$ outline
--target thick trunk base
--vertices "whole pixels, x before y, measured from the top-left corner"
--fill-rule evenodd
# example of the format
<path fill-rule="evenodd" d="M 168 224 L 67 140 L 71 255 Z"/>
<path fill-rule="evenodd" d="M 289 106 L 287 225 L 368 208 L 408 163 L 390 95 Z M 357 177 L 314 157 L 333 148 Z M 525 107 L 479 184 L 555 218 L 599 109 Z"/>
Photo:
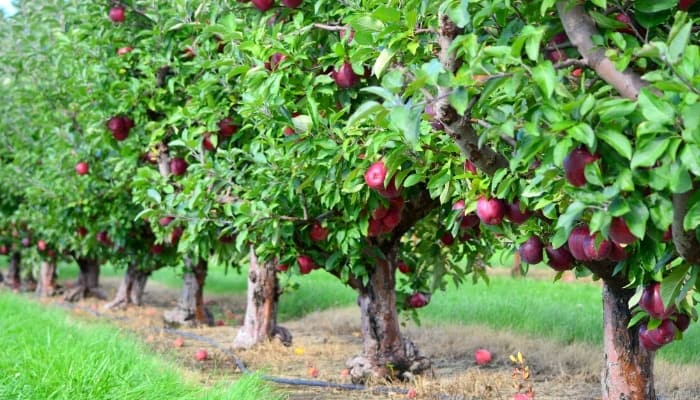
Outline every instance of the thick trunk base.
<path fill-rule="evenodd" d="M 188 262 L 191 270 L 184 275 L 184 282 L 180 297 L 175 308 L 164 313 L 163 317 L 165 324 L 173 326 L 186 326 L 191 327 L 201 325 L 213 326 L 213 315 L 204 307 L 203 300 L 203 290 L 207 272 L 207 265 L 206 261 L 200 261 L 195 264 Z"/>
<path fill-rule="evenodd" d="M 102 300 L 106 300 L 107 298 L 106 294 L 99 287 L 99 276 L 100 266 L 95 260 L 85 259 L 78 259 L 77 262 L 79 266 L 79 276 L 76 285 L 65 293 L 64 300 L 68 302 L 75 302 L 92 297 Z"/>
<path fill-rule="evenodd" d="M 143 295 L 148 278 L 152 272 L 140 270 L 133 264 L 128 267 L 121 284 L 113 300 L 105 305 L 105 309 L 124 309 L 131 305 L 141 306 L 143 303 Z"/>
<path fill-rule="evenodd" d="M 20 271 L 21 257 L 20 253 L 16 252 L 11 255 L 9 259 L 9 264 L 7 273 L 7 277 L 5 281 L 6 286 L 7 286 L 14 290 L 19 290 L 21 287 L 21 276 Z"/>
<path fill-rule="evenodd" d="M 394 267 L 389 262 L 379 262 L 366 285 L 361 288 L 358 300 L 361 311 L 361 329 L 364 345 L 363 354 L 350 359 L 347 363 L 353 382 L 358 383 L 364 382 L 371 378 L 411 380 L 414 376 L 432 368 L 430 360 L 423 356 L 413 342 L 400 334 L 400 324 L 396 307 Z"/>
<path fill-rule="evenodd" d="M 637 327 L 626 328 L 632 316 L 628 303 L 634 292 L 611 285 L 606 282 L 603 287 L 604 325 L 604 338 L 605 362 L 602 374 L 602 391 L 604 400 L 645 400 L 656 399 L 653 377 L 653 365 L 654 353 L 644 349 L 639 342 Z"/>
<path fill-rule="evenodd" d="M 251 247 L 250 254 L 250 266 L 248 278 L 246 313 L 244 323 L 233 342 L 233 347 L 237 349 L 243 348 L 248 349 L 262 342 L 277 339 L 286 346 L 290 346 L 292 342 L 292 335 L 287 329 L 277 324 L 278 299 L 281 293 L 274 263 L 265 261 L 261 266 L 254 251 Z"/>
<path fill-rule="evenodd" d="M 35 289 L 36 293 L 41 297 L 49 297 L 57 295 L 59 290 L 56 280 L 57 276 L 56 271 L 56 265 L 55 260 L 51 260 L 47 261 L 42 261 L 41 264 L 39 277 L 39 281 Z"/>

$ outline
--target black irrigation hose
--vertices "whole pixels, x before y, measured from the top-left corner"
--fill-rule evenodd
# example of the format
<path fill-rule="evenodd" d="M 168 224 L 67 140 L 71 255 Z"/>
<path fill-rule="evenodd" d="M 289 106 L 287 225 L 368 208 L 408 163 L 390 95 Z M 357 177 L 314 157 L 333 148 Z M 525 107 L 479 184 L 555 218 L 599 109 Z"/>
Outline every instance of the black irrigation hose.
<path fill-rule="evenodd" d="M 342 384 L 319 380 L 314 380 L 291 378 L 284 378 L 265 375 L 259 375 L 263 380 L 279 384 L 298 386 L 304 386 L 325 388 L 338 389 L 352 391 L 368 391 L 376 393 L 388 394 L 389 393 L 408 394 L 409 390 L 402 388 L 394 388 L 385 386 L 369 387 L 359 384 Z M 170 328 L 158 328 L 152 327 L 149 330 L 174 334 L 207 343 L 225 354 L 232 359 L 237 368 L 244 374 L 253 374 L 237 356 L 213 339 L 188 332 Z M 71 303 L 62 302 L 58 304 L 64 307 L 73 309 L 77 308 L 85 311 L 97 317 L 104 317 L 115 320 L 128 320 L 131 318 L 110 315 L 98 312 L 91 308 Z"/>

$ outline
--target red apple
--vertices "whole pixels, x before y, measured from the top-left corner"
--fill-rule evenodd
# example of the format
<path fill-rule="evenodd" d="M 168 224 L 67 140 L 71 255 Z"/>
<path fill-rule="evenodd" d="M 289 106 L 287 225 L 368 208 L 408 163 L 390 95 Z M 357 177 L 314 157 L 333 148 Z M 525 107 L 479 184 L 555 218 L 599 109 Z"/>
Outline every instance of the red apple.
<path fill-rule="evenodd" d="M 0 255 L 7 255 L 9 252 L 9 250 L 7 246 L 5 245 L 0 245 Z"/>
<path fill-rule="evenodd" d="M 519 251 L 522 260 L 530 264 L 536 264 L 541 262 L 543 258 L 543 245 L 539 237 L 533 235 L 525 242 L 520 246 Z"/>
<path fill-rule="evenodd" d="M 211 140 L 212 135 L 210 132 L 206 132 L 203 136 L 202 142 L 202 146 L 205 150 L 210 151 L 214 151 L 216 147 Z"/>
<path fill-rule="evenodd" d="M 475 214 L 471 213 L 464 216 L 463 217 L 460 223 L 460 227 L 463 229 L 469 229 L 474 228 L 478 226 L 480 222 L 480 218 Z"/>
<path fill-rule="evenodd" d="M 694 0 L 679 0 L 678 5 L 679 10 L 687 11 L 693 4 L 696 1 Z"/>
<path fill-rule="evenodd" d="M 638 333 L 640 344 L 648 351 L 653 352 L 659 349 L 662 346 L 652 341 L 649 335 L 649 330 L 647 329 L 647 325 L 648 324 L 644 323 L 640 325 Z"/>
<path fill-rule="evenodd" d="M 125 21 L 125 10 L 123 7 L 119 6 L 114 6 L 116 7 L 112 7 L 109 11 L 109 17 L 113 22 L 117 23 L 121 23 Z"/>
<path fill-rule="evenodd" d="M 288 270 L 289 266 L 286 264 L 279 264 L 276 266 L 276 270 L 279 272 L 286 272 Z"/>
<path fill-rule="evenodd" d="M 152 246 L 151 244 L 150 252 L 155 255 L 158 255 L 162 253 L 164 248 L 163 247 L 162 245 L 157 244 L 153 244 Z"/>
<path fill-rule="evenodd" d="M 116 54 L 120 56 L 125 55 L 131 52 L 134 49 L 133 48 L 128 46 L 124 47 L 118 48 Z"/>
<path fill-rule="evenodd" d="M 420 292 L 416 292 L 409 297 L 408 302 L 408 303 L 411 308 L 420 308 L 426 306 L 428 303 L 428 299 L 424 294 Z"/>
<path fill-rule="evenodd" d="M 663 346 L 670 343 L 674 340 L 676 331 L 676 327 L 672 320 L 666 318 L 656 329 L 652 329 L 647 331 L 648 337 L 651 342 L 659 346 Z"/>
<path fill-rule="evenodd" d="M 441 236 L 440 240 L 444 246 L 451 246 L 454 242 L 454 238 L 450 232 L 446 232 Z"/>
<path fill-rule="evenodd" d="M 505 217 L 512 222 L 516 224 L 521 224 L 525 222 L 532 214 L 532 212 L 525 210 L 521 210 L 519 199 L 514 202 L 507 205 L 506 210 Z"/>
<path fill-rule="evenodd" d="M 584 252 L 584 240 L 590 237 L 590 233 L 587 226 L 579 226 L 574 228 L 570 234 L 568 241 L 568 246 L 571 253 L 574 258 L 580 261 L 589 261 L 589 260 Z"/>
<path fill-rule="evenodd" d="M 180 176 L 184 175 L 187 169 L 188 165 L 186 161 L 182 158 L 176 157 L 177 158 L 173 158 L 170 162 L 170 170 L 172 174 L 176 176 Z"/>
<path fill-rule="evenodd" d="M 613 242 L 612 245 L 609 256 L 607 257 L 612 261 L 613 261 L 617 262 L 622 261 L 628 258 L 628 254 L 626 252 L 625 248 L 624 248 L 617 244 Z"/>
<path fill-rule="evenodd" d="M 315 242 L 324 241 L 328 236 L 328 230 L 320 225 L 319 223 L 314 223 L 311 228 L 309 235 L 311 240 Z"/>
<path fill-rule="evenodd" d="M 176 244 L 184 233 L 184 229 L 181 227 L 175 227 L 171 232 L 170 239 L 170 243 L 172 244 Z"/>
<path fill-rule="evenodd" d="M 311 367 L 307 368 L 307 375 L 312 378 L 317 378 L 319 374 L 319 370 L 315 367 Z"/>
<path fill-rule="evenodd" d="M 302 0 L 281 0 L 281 3 L 285 6 L 291 8 L 295 8 L 299 6 L 302 2 Z"/>
<path fill-rule="evenodd" d="M 488 364 L 492 360 L 492 356 L 491 352 L 485 349 L 477 349 L 474 354 L 475 361 L 477 365 L 482 366 Z"/>
<path fill-rule="evenodd" d="M 497 225 L 501 223 L 505 213 L 505 205 L 503 200 L 494 198 L 488 199 L 482 196 L 478 199 L 476 213 L 482 222 L 488 225 Z"/>
<path fill-rule="evenodd" d="M 88 174 L 89 170 L 89 166 L 87 162 L 80 162 L 76 165 L 75 169 L 77 174 L 82 176 Z"/>
<path fill-rule="evenodd" d="M 176 338 L 173 342 L 173 347 L 179 348 L 184 346 L 184 339 L 180 338 Z"/>
<path fill-rule="evenodd" d="M 411 268 L 403 261 L 399 261 L 397 264 L 397 268 L 400 272 L 404 274 L 408 274 L 411 272 Z"/>
<path fill-rule="evenodd" d="M 452 209 L 453 211 L 462 210 L 465 208 L 465 204 L 464 200 L 459 199 L 461 200 L 456 201 L 452 207 Z"/>
<path fill-rule="evenodd" d="M 112 242 L 107 232 L 105 231 L 101 231 L 97 233 L 96 234 L 96 240 L 104 245 L 108 246 L 112 245 Z"/>
<path fill-rule="evenodd" d="M 591 163 L 599 159 L 599 156 L 591 154 L 588 150 L 582 147 L 579 147 L 571 152 L 564 160 L 563 165 L 566 178 L 573 186 L 578 187 L 585 185 L 586 181 L 584 170 L 586 165 Z"/>
<path fill-rule="evenodd" d="M 618 32 L 627 33 L 633 35 L 634 35 L 634 31 L 632 28 L 633 23 L 630 17 L 626 14 L 622 13 L 619 13 L 614 16 L 617 21 L 625 25 L 626 27 L 617 30 Z"/>
<path fill-rule="evenodd" d="M 353 72 L 352 65 L 349 61 L 345 61 L 339 69 L 332 72 L 332 76 L 338 86 L 339 87 L 345 89 L 350 88 L 356 85 L 359 81 L 359 77 Z"/>
<path fill-rule="evenodd" d="M 368 237 L 375 237 L 380 235 L 384 233 L 384 226 L 382 220 L 372 218 L 369 219 L 368 232 Z"/>
<path fill-rule="evenodd" d="M 208 359 L 208 352 L 204 349 L 201 348 L 197 350 L 195 354 L 195 359 L 198 361 L 204 361 Z"/>
<path fill-rule="evenodd" d="M 315 265 L 311 257 L 304 255 L 299 255 L 301 256 L 297 256 L 297 261 L 299 265 L 300 271 L 301 274 L 304 275 L 310 273 L 314 268 L 315 270 Z"/>
<path fill-rule="evenodd" d="M 47 245 L 45 241 L 44 240 L 40 240 L 37 242 L 37 246 L 38 250 L 43 252 L 44 251 L 47 249 Z"/>
<path fill-rule="evenodd" d="M 606 259 L 609 255 L 611 251 L 611 242 L 606 239 L 601 240 L 600 243 L 596 244 L 597 240 L 595 235 L 589 235 L 588 237 L 583 239 L 583 249 L 585 257 L 590 260 L 600 261 Z"/>
<path fill-rule="evenodd" d="M 86 236 L 88 232 L 86 228 L 81 226 L 76 229 L 77 236 L 78 235 L 82 237 Z"/>
<path fill-rule="evenodd" d="M 400 192 L 396 186 L 395 181 L 396 180 L 392 177 L 388 183 L 386 188 L 377 189 L 378 193 L 385 198 L 390 199 L 394 199 L 400 196 Z"/>
<path fill-rule="evenodd" d="M 274 3 L 274 0 L 252 0 L 253 5 L 259 10 L 264 12 L 268 10 L 273 7 Z"/>
<path fill-rule="evenodd" d="M 159 219 L 159 225 L 163 226 L 164 227 L 168 226 L 175 218 L 176 217 L 170 216 L 166 216 Z"/>
<path fill-rule="evenodd" d="M 674 322 L 676 326 L 679 331 L 684 332 L 689 327 L 690 323 L 690 317 L 686 314 L 677 312 L 672 315 L 673 319 L 674 317 Z"/>
<path fill-rule="evenodd" d="M 226 326 L 225 321 L 219 319 L 219 320 L 216 321 L 215 325 L 218 326 Z"/>
<path fill-rule="evenodd" d="M 396 208 L 390 208 L 382 220 L 382 223 L 386 229 L 385 229 L 384 233 L 387 233 L 393 230 L 397 226 L 398 226 L 401 220 L 401 213 L 400 209 Z"/>
<path fill-rule="evenodd" d="M 224 137 L 229 137 L 234 135 L 238 131 L 239 127 L 235 124 L 231 118 L 228 117 L 223 119 L 218 122 L 219 129 L 219 133 Z"/>
<path fill-rule="evenodd" d="M 667 309 L 664 305 L 660 290 L 661 288 L 659 282 L 654 282 L 644 288 L 638 305 L 649 314 L 653 318 L 661 320 L 665 319 L 672 315 L 676 311 L 675 305 L 671 305 Z"/>
<path fill-rule="evenodd" d="M 545 247 L 545 251 L 548 257 L 548 265 L 552 268 L 557 271 L 564 271 L 572 269 L 574 260 L 572 255 L 568 249 L 564 246 L 555 249 L 550 245 Z"/>
<path fill-rule="evenodd" d="M 630 231 L 626 222 L 623 218 L 619 217 L 614 217 L 611 222 L 609 234 L 610 239 L 615 243 L 621 245 L 628 245 L 636 241 L 637 239 Z"/>
<path fill-rule="evenodd" d="M 664 233 L 662 239 L 664 242 L 668 242 L 673 240 L 672 228 L 670 225 L 669 227 Z"/>
<path fill-rule="evenodd" d="M 374 209 L 372 213 L 372 218 L 376 219 L 377 220 L 382 220 L 386 215 L 389 209 L 381 205 Z"/>
<path fill-rule="evenodd" d="M 583 72 L 581 68 L 577 68 L 572 71 L 572 76 L 577 78 L 581 77 L 581 76 Z"/>
<path fill-rule="evenodd" d="M 287 56 L 281 53 L 277 52 L 278 53 L 274 53 L 270 58 L 269 61 L 265 62 L 265 68 L 270 71 L 272 71 L 276 70 L 280 63 L 285 60 Z M 301 0 L 298 1 L 301 2 Z"/>
<path fill-rule="evenodd" d="M 370 188 L 375 190 L 384 189 L 384 183 L 387 174 L 387 170 L 382 160 L 370 165 L 365 174 L 364 177 L 366 183 Z"/>
<path fill-rule="evenodd" d="M 134 121 L 127 117 L 123 116 L 114 116 L 109 119 L 107 123 L 107 128 L 111 131 L 113 136 L 117 141 L 121 141 L 125 140 L 128 136 L 130 130 L 134 125 Z"/>
<path fill-rule="evenodd" d="M 466 160 L 464 163 L 464 168 L 465 172 L 470 172 L 473 174 L 477 174 L 477 169 L 475 165 L 469 160 Z"/>

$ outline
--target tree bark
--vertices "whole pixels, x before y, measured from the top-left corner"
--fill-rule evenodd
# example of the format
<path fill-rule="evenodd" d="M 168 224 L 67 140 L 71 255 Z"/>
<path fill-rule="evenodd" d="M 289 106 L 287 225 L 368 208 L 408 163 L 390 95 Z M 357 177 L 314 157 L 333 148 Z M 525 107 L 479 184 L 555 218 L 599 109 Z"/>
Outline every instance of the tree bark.
<path fill-rule="evenodd" d="M 122 309 L 126 308 L 131 304 L 138 306 L 143 305 L 143 295 L 146 283 L 148 278 L 152 272 L 151 270 L 140 270 L 135 264 L 131 264 L 127 269 L 121 284 L 113 300 L 104 306 L 107 309 Z"/>
<path fill-rule="evenodd" d="M 605 362 L 602 375 L 602 381 L 603 400 L 656 400 L 653 377 L 653 367 L 654 353 L 646 351 L 640 344 L 636 326 L 628 329 L 627 326 L 632 316 L 628 303 L 635 290 L 623 289 L 621 285 L 611 284 L 606 281 L 603 287 L 604 329 L 604 342 Z"/>
<path fill-rule="evenodd" d="M 248 279 L 246 313 L 244 323 L 233 342 L 234 348 L 250 348 L 262 342 L 276 338 L 289 347 L 292 342 L 292 335 L 287 329 L 277 324 L 278 301 L 281 293 L 279 285 L 275 263 L 268 261 L 261 264 L 259 263 L 253 247 L 250 247 L 250 263 Z"/>
<path fill-rule="evenodd" d="M 100 265 L 95 259 L 77 258 L 76 261 L 79 267 L 79 274 L 76 286 L 67 291 L 64 297 L 64 301 L 73 302 L 79 301 L 85 298 L 94 297 L 105 301 L 107 298 L 106 294 L 99 288 L 99 279 Z"/>
<path fill-rule="evenodd" d="M 398 314 L 396 306 L 395 283 L 395 266 L 394 257 L 389 256 L 387 260 L 379 261 L 371 274 L 367 283 L 358 288 L 359 293 L 358 302 L 361 312 L 361 331 L 363 342 L 363 353 L 350 359 L 347 363 L 353 382 L 362 382 L 371 377 L 408 380 L 414 375 L 422 372 L 430 368 L 430 361 L 420 353 L 415 345 L 406 337 L 401 335 Z"/>
<path fill-rule="evenodd" d="M 56 295 L 58 291 L 56 280 L 57 276 L 56 271 L 56 260 L 43 260 L 41 264 L 39 277 L 39 281 L 35 289 L 37 294 L 41 297 L 48 297 Z"/>
<path fill-rule="evenodd" d="M 21 277 L 20 272 L 21 258 L 21 254 L 18 252 L 13 252 L 10 257 L 9 261 L 9 265 L 7 273 L 7 278 L 5 284 L 14 290 L 19 290 L 21 286 Z"/>
<path fill-rule="evenodd" d="M 207 263 L 204 259 L 194 263 L 190 260 L 185 260 L 190 270 L 184 274 L 184 283 L 182 291 L 176 307 L 172 310 L 166 311 L 163 316 L 164 320 L 167 324 L 174 325 L 196 326 L 202 324 L 212 326 L 213 320 L 211 313 L 204 307 L 203 296 L 203 290 L 207 273 Z"/>

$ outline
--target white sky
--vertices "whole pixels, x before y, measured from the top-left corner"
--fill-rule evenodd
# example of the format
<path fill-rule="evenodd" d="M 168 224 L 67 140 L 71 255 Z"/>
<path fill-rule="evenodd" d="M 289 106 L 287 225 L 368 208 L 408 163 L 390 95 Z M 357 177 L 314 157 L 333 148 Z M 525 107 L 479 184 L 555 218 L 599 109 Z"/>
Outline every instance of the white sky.
<path fill-rule="evenodd" d="M 11 4 L 11 0 L 0 0 L 0 8 L 4 13 L 6 15 L 12 15 L 16 11 L 15 7 Z"/>

